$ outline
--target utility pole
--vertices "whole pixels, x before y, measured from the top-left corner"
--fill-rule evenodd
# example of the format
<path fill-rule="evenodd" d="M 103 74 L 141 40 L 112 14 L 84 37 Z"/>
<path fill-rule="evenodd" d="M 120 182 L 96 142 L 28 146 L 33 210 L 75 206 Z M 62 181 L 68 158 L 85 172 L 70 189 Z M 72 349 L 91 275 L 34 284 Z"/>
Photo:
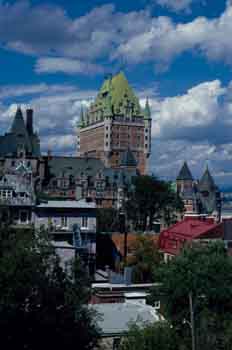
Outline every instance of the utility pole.
<path fill-rule="evenodd" d="M 194 314 L 193 303 L 192 292 L 190 292 L 189 295 L 189 299 L 190 315 L 190 323 L 192 343 L 192 350 L 196 350 L 196 346 L 195 333 L 195 325 Z"/>

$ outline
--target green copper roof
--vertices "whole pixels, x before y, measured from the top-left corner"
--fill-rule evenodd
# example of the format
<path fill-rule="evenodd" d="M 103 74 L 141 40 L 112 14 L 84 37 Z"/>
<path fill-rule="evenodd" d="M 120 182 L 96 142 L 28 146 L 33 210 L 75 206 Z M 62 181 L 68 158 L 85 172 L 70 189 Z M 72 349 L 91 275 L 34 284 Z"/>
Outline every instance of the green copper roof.
<path fill-rule="evenodd" d="M 112 77 L 109 77 L 105 80 L 91 109 L 92 111 L 96 110 L 103 109 L 105 116 L 108 111 L 112 114 L 125 114 L 125 111 L 132 110 L 133 116 L 141 116 L 141 110 L 138 98 L 136 96 L 133 90 L 130 86 L 123 72 L 121 72 Z"/>
<path fill-rule="evenodd" d="M 146 103 L 144 111 L 144 115 L 145 119 L 150 119 L 151 117 L 151 112 L 149 102 L 147 97 L 146 102 Z"/>

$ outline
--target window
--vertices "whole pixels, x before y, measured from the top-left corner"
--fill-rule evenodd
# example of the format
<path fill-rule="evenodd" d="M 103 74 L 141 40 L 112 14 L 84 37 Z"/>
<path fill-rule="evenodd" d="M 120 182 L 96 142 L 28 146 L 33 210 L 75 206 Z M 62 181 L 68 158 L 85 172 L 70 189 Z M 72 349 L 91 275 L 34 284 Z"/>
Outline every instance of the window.
<path fill-rule="evenodd" d="M 82 226 L 83 228 L 87 228 L 88 226 L 88 217 L 82 217 Z"/>
<path fill-rule="evenodd" d="M 106 146 L 108 146 L 108 142 L 106 142 Z"/>
<path fill-rule="evenodd" d="M 11 165 L 12 166 L 14 167 L 15 166 L 15 162 L 16 161 L 12 160 Z"/>

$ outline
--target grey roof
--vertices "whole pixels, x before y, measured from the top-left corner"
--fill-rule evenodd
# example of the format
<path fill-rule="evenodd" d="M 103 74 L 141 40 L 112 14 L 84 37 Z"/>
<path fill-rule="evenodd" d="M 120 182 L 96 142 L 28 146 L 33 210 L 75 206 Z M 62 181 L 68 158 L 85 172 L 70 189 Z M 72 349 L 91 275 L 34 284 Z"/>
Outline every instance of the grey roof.
<path fill-rule="evenodd" d="M 25 149 L 26 153 L 34 156 L 40 156 L 40 148 L 39 139 L 36 134 L 29 135 L 24 121 L 22 112 L 20 108 L 18 108 L 15 115 L 11 128 L 9 133 L 7 133 L 3 136 L 0 137 L 0 156 L 11 156 L 17 154 L 17 150 L 20 145 Z"/>
<path fill-rule="evenodd" d="M 92 308 L 98 313 L 100 317 L 97 321 L 98 325 L 101 330 L 103 336 L 121 335 L 129 330 L 130 323 L 135 323 L 140 326 L 142 326 L 146 323 L 153 323 L 162 320 L 162 317 L 158 313 L 152 306 L 144 304 L 132 302 L 127 302 L 123 303 L 113 303 L 99 304 L 91 305 L 90 308 Z"/>
<path fill-rule="evenodd" d="M 209 170 L 208 167 L 207 167 L 199 183 L 199 187 L 198 185 L 200 191 L 209 190 L 214 190 L 216 187 L 215 183 L 212 176 L 211 175 Z"/>
<path fill-rule="evenodd" d="M 28 136 L 22 112 L 20 108 L 17 108 L 16 114 L 15 115 L 14 120 L 11 127 L 10 133 L 17 134 L 21 134 L 25 136 Z"/>
<path fill-rule="evenodd" d="M 93 202 L 86 202 L 85 200 L 81 200 L 77 201 L 73 200 L 51 200 L 46 203 L 42 203 L 37 206 L 37 208 L 74 208 L 81 209 L 85 208 L 92 209 L 96 208 L 96 204 Z"/>
<path fill-rule="evenodd" d="M 129 147 L 122 155 L 121 160 L 121 164 L 119 165 L 126 167 L 135 167 L 137 166 L 137 162 L 131 150 L 130 149 Z"/>
<path fill-rule="evenodd" d="M 187 164 L 187 162 L 184 162 L 184 163 L 180 171 L 178 177 L 177 175 L 177 180 L 191 180 L 192 182 L 193 178 L 192 175 Z"/>
<path fill-rule="evenodd" d="M 69 157 L 61 157 L 55 156 L 48 160 L 49 174 L 58 177 L 64 172 L 70 175 L 77 176 L 82 174 L 80 173 L 84 173 L 89 175 L 90 176 L 96 175 L 96 173 L 97 173 L 104 170 L 104 165 L 102 161 L 98 159 L 94 158 Z"/>

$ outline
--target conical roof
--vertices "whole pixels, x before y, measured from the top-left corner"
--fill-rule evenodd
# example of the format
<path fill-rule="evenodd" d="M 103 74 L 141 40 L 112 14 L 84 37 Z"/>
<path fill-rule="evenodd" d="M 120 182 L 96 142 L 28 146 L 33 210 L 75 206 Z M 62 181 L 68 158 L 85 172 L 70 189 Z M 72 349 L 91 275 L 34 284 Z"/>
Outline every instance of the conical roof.
<path fill-rule="evenodd" d="M 200 178 L 199 187 L 201 191 L 217 188 L 216 187 L 213 177 L 210 173 L 208 166 L 207 166 L 205 171 L 201 179 Z"/>
<path fill-rule="evenodd" d="M 131 150 L 130 149 L 129 147 L 125 152 L 123 152 L 121 159 L 121 164 L 119 165 L 126 167 L 135 167 L 137 166 L 137 162 Z"/>
<path fill-rule="evenodd" d="M 27 135 L 27 132 L 25 124 L 23 117 L 22 111 L 20 107 L 18 107 L 15 115 L 14 120 L 12 124 L 10 132 L 17 135 L 21 134 L 23 135 Z"/>
<path fill-rule="evenodd" d="M 181 180 L 181 181 L 185 180 L 189 180 L 193 181 L 193 178 L 191 173 L 187 164 L 187 162 L 184 162 L 184 163 L 180 171 L 178 177 L 177 175 L 177 180 Z"/>

